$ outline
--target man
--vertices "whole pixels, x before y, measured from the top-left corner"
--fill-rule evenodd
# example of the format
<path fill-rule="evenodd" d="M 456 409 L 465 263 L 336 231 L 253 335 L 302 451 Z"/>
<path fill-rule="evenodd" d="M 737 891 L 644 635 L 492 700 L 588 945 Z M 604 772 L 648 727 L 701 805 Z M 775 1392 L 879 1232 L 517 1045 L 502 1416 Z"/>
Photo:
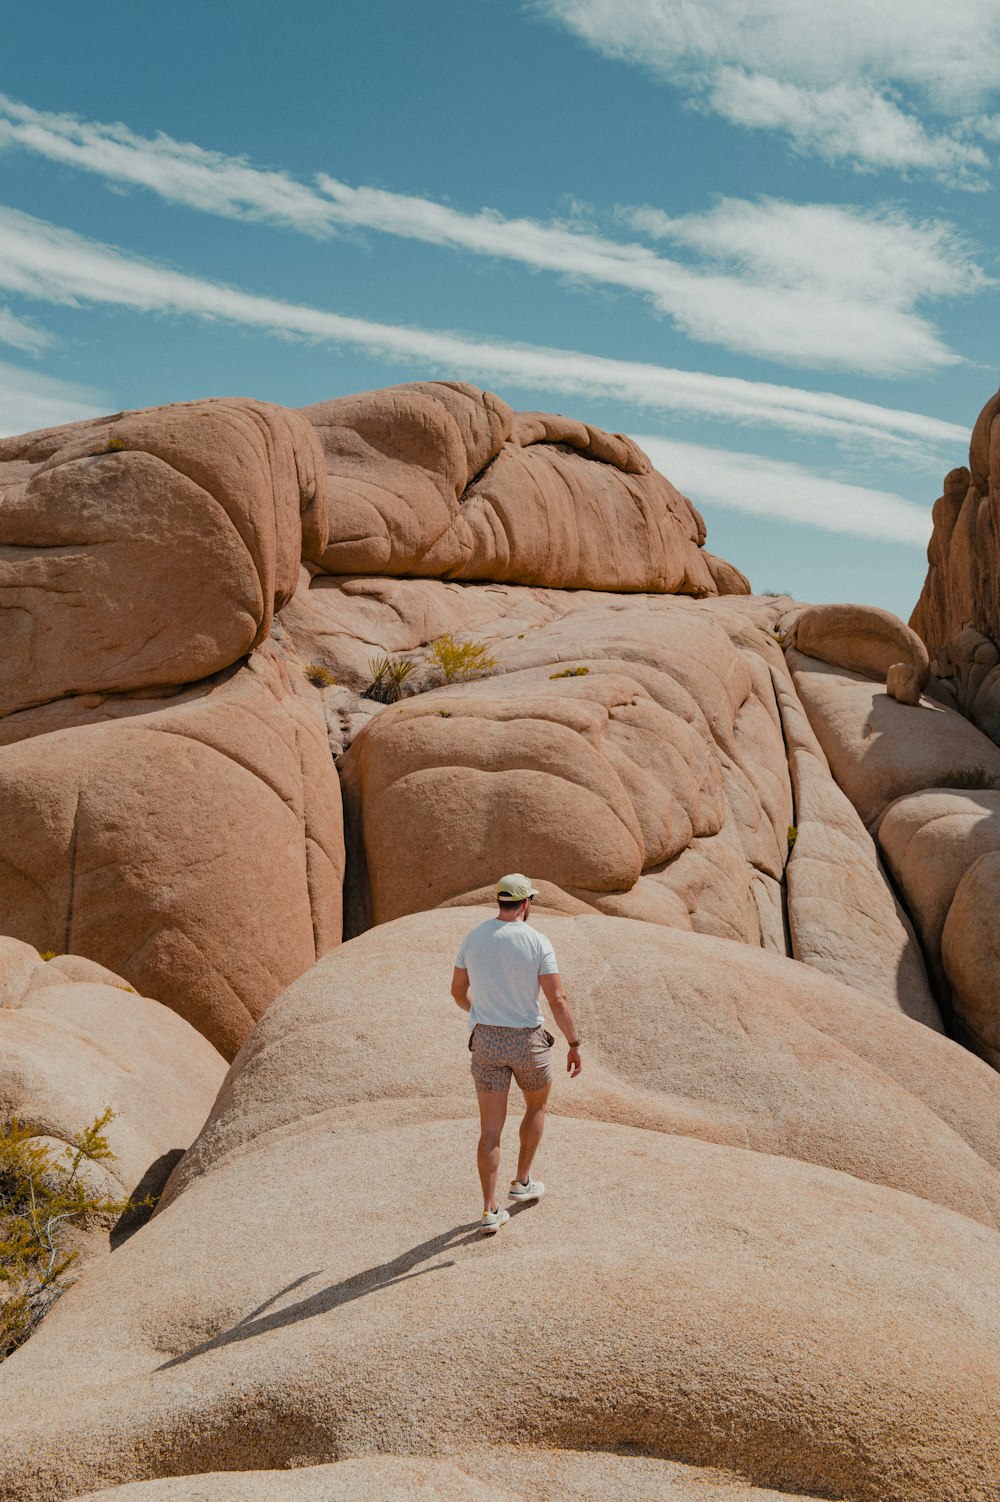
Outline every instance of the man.
<path fill-rule="evenodd" d="M 506 1117 L 511 1076 L 515 1078 L 526 1100 L 516 1178 L 511 1182 L 510 1197 L 516 1201 L 536 1200 L 544 1194 L 544 1184 L 531 1178 L 530 1170 L 543 1133 L 545 1108 L 552 1082 L 552 1036 L 545 1031 L 539 1003 L 539 984 L 568 1045 L 567 1070 L 573 1079 L 581 1072 L 580 1043 L 571 1004 L 563 989 L 553 948 L 549 940 L 527 925 L 532 901 L 538 894 L 524 875 L 515 872 L 497 882 L 498 916 L 475 927 L 463 941 L 455 963 L 451 991 L 458 1006 L 469 1014 L 471 1067 L 478 1098 L 481 1126 L 477 1157 L 484 1207 L 480 1230 L 492 1235 L 510 1218 L 507 1210 L 498 1206 L 496 1195 L 501 1137 Z"/>

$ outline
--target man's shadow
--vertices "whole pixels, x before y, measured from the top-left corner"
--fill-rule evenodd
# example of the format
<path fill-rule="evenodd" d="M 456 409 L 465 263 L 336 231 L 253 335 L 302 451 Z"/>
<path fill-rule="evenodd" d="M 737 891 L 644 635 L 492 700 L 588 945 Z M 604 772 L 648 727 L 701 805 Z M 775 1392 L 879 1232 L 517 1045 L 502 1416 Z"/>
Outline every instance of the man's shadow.
<path fill-rule="evenodd" d="M 318 1271 L 303 1275 L 287 1285 L 229 1329 L 163 1363 L 157 1370 L 166 1371 L 210 1351 L 275 1330 L 327 1312 L 365 1296 L 418 1276 L 455 1266 L 453 1257 L 421 1268 L 418 1264 L 443 1253 L 476 1242 L 493 1241 L 492 1237 L 483 1237 L 478 1222 L 465 1222 L 410 1249 L 391 1261 L 365 1270 L 272 1313 L 266 1312 L 283 1297 L 319 1275 Z M 510 1206 L 511 1218 L 534 1206 L 534 1201 Z"/>

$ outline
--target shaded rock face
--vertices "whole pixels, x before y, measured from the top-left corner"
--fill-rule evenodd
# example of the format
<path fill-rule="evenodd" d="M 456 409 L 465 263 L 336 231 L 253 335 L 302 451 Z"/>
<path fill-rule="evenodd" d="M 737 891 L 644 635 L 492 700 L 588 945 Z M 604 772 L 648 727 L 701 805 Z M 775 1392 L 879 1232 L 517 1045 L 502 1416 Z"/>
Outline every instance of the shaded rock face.
<path fill-rule="evenodd" d="M 0 1459 L 0 1496 L 31 1502 L 158 1475 L 359 1461 L 377 1452 L 458 1462 L 515 1430 L 528 1468 L 552 1451 L 605 1479 L 622 1446 L 642 1446 L 645 1460 L 687 1466 L 689 1480 L 797 1495 L 956 1502 L 1000 1488 L 994 1372 L 1000 1349 L 996 1075 L 960 1047 L 797 964 L 729 942 L 605 917 L 544 917 L 592 1044 L 591 1080 L 560 1084 L 543 1152 L 550 1193 L 487 1243 L 475 1234 L 473 1145 L 464 1028 L 441 989 L 441 962 L 480 913 L 469 909 L 413 915 L 342 947 L 271 1009 L 233 1067 L 203 1136 L 177 1172 L 153 1221 L 66 1299 L 0 1378 L 9 1443 Z M 503 1383 L 483 1380 L 501 1317 L 507 1329 Z M 365 1167 L 365 1214 L 344 1215 L 362 1163 Z M 593 1184 L 604 1184 L 600 1216 L 593 1213 Z"/>
<path fill-rule="evenodd" d="M 969 467 L 952 470 L 945 479 L 944 493 L 934 506 L 934 527 L 928 550 L 929 571 L 910 624 L 926 643 L 932 657 L 937 657 L 962 630 L 971 627 L 994 641 L 1000 641 L 1000 391 L 983 408 L 972 432 Z"/>
<path fill-rule="evenodd" d="M 705 525 L 695 509 L 627 438 L 551 414 L 513 412 L 498 396 L 465 384 L 436 382 L 411 384 L 334 400 L 301 409 L 320 437 L 329 477 L 329 540 L 325 548 L 307 555 L 328 574 L 408 575 L 558 587 L 712 595 L 750 589 L 735 569 L 702 553 Z"/>
<path fill-rule="evenodd" d="M 0 936 L 0 1121 L 15 1118 L 53 1146 L 69 1143 L 109 1107 L 115 1114 L 104 1132 L 115 1157 L 89 1171 L 104 1181 L 112 1198 L 158 1194 L 176 1162 L 198 1134 L 225 1075 L 225 1060 L 200 1034 L 169 1009 L 136 993 L 123 979 L 83 956 L 65 953 L 44 962 L 34 947 Z M 107 1244 L 106 1227 L 85 1227 L 84 1245 Z"/>

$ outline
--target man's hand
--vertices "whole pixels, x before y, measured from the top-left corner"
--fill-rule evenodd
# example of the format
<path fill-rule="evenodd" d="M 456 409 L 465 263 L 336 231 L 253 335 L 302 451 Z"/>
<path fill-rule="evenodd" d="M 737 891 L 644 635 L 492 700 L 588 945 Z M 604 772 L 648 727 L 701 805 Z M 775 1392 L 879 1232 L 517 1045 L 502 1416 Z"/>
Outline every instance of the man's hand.
<path fill-rule="evenodd" d="M 576 1077 L 580 1074 L 582 1068 L 582 1062 L 579 1047 L 569 1047 L 567 1057 L 567 1071 L 572 1079 Z"/>

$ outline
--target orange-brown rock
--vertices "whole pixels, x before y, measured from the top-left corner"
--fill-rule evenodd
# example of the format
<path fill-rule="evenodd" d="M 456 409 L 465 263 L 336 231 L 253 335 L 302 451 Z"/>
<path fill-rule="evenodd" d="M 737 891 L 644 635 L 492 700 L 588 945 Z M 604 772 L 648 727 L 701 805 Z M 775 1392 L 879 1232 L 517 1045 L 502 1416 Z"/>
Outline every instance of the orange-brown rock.
<path fill-rule="evenodd" d="M 836 667 L 844 668 L 884 682 L 891 697 L 910 704 L 917 704 L 929 678 L 929 661 L 927 651 L 920 637 L 891 612 L 876 607 L 847 604 L 806 606 L 795 618 L 793 632 L 798 651 Z"/>
<path fill-rule="evenodd" d="M 341 687 L 331 693 L 331 734 L 336 747 L 355 739 L 343 766 L 356 844 L 349 909 L 352 931 L 402 912 L 490 892 L 505 847 L 513 864 L 545 883 L 545 902 L 560 911 L 577 911 L 581 901 L 604 912 L 730 937 L 798 957 L 933 1026 L 940 1025 L 915 937 L 880 871 L 873 842 L 835 782 L 800 705 L 773 632 L 788 604 L 734 595 L 699 601 L 414 580 L 316 579 L 300 588 L 281 619 L 305 659 L 325 663 Z M 443 633 L 488 644 L 499 670 L 483 682 L 427 692 L 385 711 L 350 693 L 370 678 L 369 659 L 381 649 L 413 660 L 418 685 L 439 682 L 428 663 L 427 644 Z M 786 912 L 785 871 L 790 832 L 794 840 L 787 882 L 795 900 Z M 600 779 L 577 788 L 578 768 L 585 765 Z M 684 780 L 697 768 L 698 806 Z M 670 807 L 674 844 L 664 833 Z"/>
<path fill-rule="evenodd" d="M 895 701 L 877 682 L 792 650 L 787 653 L 796 688 L 835 778 L 870 828 L 891 801 L 906 794 L 942 785 L 942 779 L 978 773 L 1000 778 L 1000 749 L 958 712 L 925 695 L 917 706 Z"/>
<path fill-rule="evenodd" d="M 514 412 L 495 394 L 458 382 L 417 383 L 340 398 L 302 409 L 321 439 L 330 483 L 329 540 L 325 548 L 306 554 L 329 574 L 401 575 L 516 583 L 534 586 L 715 595 L 725 589 L 745 594 L 750 587 L 736 569 L 701 553 L 706 531 L 699 515 L 628 438 L 552 414 Z"/>
<path fill-rule="evenodd" d="M 224 1076 L 225 1062 L 212 1046 L 171 1010 L 136 993 L 119 977 L 79 955 L 60 955 L 45 962 L 32 946 L 0 936 L 0 1121 L 15 1118 L 53 1146 L 68 1144 L 108 1108 L 115 1113 L 105 1132 L 114 1158 L 94 1169 L 114 1198 L 159 1192 L 173 1166 L 201 1129 Z"/>
<path fill-rule="evenodd" d="M 957 887 L 942 931 L 941 954 L 959 1018 L 979 1052 L 996 1068 L 1000 1069 L 1000 939 L 997 926 L 998 901 L 1000 897 L 1000 850 L 993 850 L 973 860 Z"/>
<path fill-rule="evenodd" d="M 301 551 L 320 552 L 326 537 L 325 471 L 314 431 L 296 412 L 248 400 L 217 400 L 150 409 L 0 441 L 0 596 L 5 648 L 0 661 L 0 714 L 74 694 L 114 692 L 191 682 L 228 667 L 267 637 L 273 615 L 295 589 Z"/>
<path fill-rule="evenodd" d="M 340 789 L 319 717 L 293 690 L 273 647 L 264 647 L 241 668 L 171 697 L 72 698 L 0 719 L 0 805 L 0 908 L 7 931 L 41 949 L 72 952 L 97 960 L 184 1016 L 230 1058 L 258 1016 L 279 991 L 340 939 L 343 852 Z"/>
<path fill-rule="evenodd" d="M 639 1448 L 642 1459 L 687 1465 L 694 1491 L 698 1467 L 764 1491 L 875 1502 L 965 1502 L 1000 1489 L 995 1371 L 1000 1355 L 1000 1247 L 995 1229 L 935 1200 L 940 1193 L 978 1213 L 996 1191 L 997 1081 L 989 1069 L 948 1041 L 795 964 L 721 941 L 601 917 L 546 920 L 592 1038 L 587 1099 L 562 1082 L 556 1100 L 588 1117 L 554 1116 L 539 1165 L 550 1191 L 489 1242 L 476 1236 L 475 1127 L 462 1024 L 445 992 L 452 950 L 474 910 L 414 916 L 344 947 L 266 1018 L 231 1073 L 206 1130 L 150 1224 L 61 1301 L 37 1336 L 0 1373 L 8 1445 L 0 1458 L 0 1498 L 57 1502 L 86 1490 L 154 1476 L 281 1468 L 394 1455 L 456 1464 L 515 1435 L 528 1463 L 568 1460 L 584 1478 L 590 1458 L 609 1496 L 608 1454 Z M 838 1166 L 799 1159 L 825 1139 Z M 496 1354 L 503 1331 L 503 1382 L 483 1380 Z M 742 1123 L 757 1133 L 736 1146 L 717 1138 Z M 363 1163 L 364 1215 L 343 1210 L 358 1194 Z"/>
<path fill-rule="evenodd" d="M 944 492 L 933 508 L 934 527 L 928 549 L 928 573 L 910 623 L 927 644 L 932 657 L 937 657 L 961 631 L 970 626 L 995 642 L 1000 640 L 1000 391 L 986 403 L 974 427 L 970 445 L 970 466 L 949 471 L 944 483 Z"/>
<path fill-rule="evenodd" d="M 482 886 L 510 861 L 595 906 L 761 943 L 760 919 L 752 888 L 753 871 L 781 880 L 792 807 L 783 740 L 769 675 L 757 659 L 736 650 L 721 626 L 692 602 L 642 596 L 623 613 L 619 603 L 598 597 L 595 603 L 492 643 L 501 674 L 421 694 L 379 713 L 355 739 L 341 769 L 367 877 L 354 927 L 428 907 Z"/>

